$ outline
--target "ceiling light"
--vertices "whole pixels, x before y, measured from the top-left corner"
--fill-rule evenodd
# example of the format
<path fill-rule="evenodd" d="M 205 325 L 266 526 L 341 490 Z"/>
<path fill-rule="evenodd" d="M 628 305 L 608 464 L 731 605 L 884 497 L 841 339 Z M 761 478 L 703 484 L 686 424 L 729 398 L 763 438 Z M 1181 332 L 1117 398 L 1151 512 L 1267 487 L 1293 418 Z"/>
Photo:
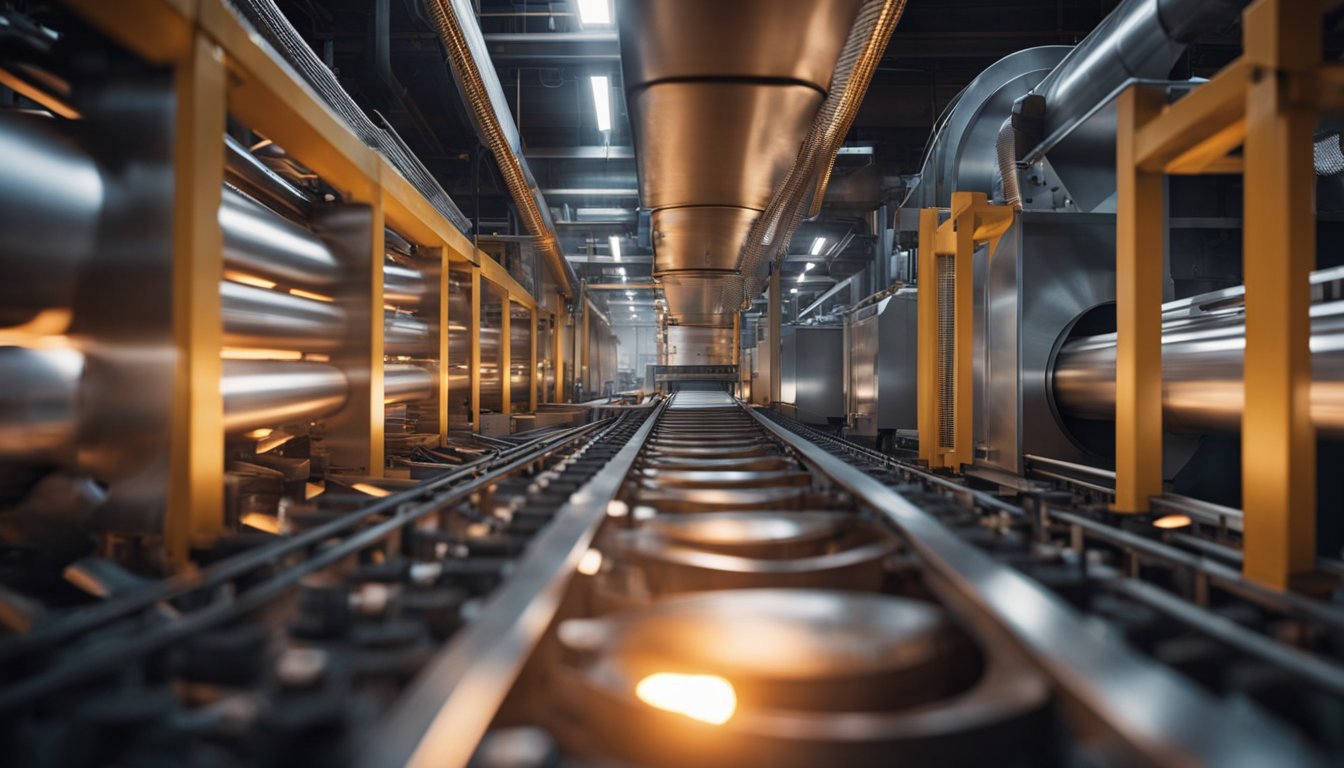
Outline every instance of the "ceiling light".
<path fill-rule="evenodd" d="M 608 25 L 612 23 L 612 17 L 610 0 L 577 0 L 578 11 L 581 23 L 585 26 L 592 25 Z"/>
<path fill-rule="evenodd" d="M 798 275 L 797 282 L 801 284 L 804 280 L 806 276 L 806 270 Z"/>
<path fill-rule="evenodd" d="M 633 297 L 635 292 L 627 290 L 626 292 L 625 290 L 625 295 L 628 297 Z"/>
<path fill-rule="evenodd" d="M 621 255 L 620 236 L 616 235 L 611 235 L 609 238 L 609 242 L 611 254 L 614 261 L 619 262 L 621 259 Z"/>
<path fill-rule="evenodd" d="M 799 290 L 797 287 L 791 289 L 791 294 L 798 294 Z"/>
<path fill-rule="evenodd" d="M 598 131 L 609 131 L 612 127 L 609 78 L 605 75 L 593 75 L 590 79 L 592 88 L 597 122 Z"/>
<path fill-rule="evenodd" d="M 804 267 L 804 271 L 809 271 L 815 268 L 816 264 L 813 262 L 807 262 Z"/>
<path fill-rule="evenodd" d="M 810 251 L 810 255 L 818 255 L 826 243 L 826 238 L 822 237 L 816 237 L 813 242 Z"/>
<path fill-rule="evenodd" d="M 622 277 L 626 276 L 626 270 L 624 267 L 620 267 L 617 271 L 619 275 L 623 276 Z"/>

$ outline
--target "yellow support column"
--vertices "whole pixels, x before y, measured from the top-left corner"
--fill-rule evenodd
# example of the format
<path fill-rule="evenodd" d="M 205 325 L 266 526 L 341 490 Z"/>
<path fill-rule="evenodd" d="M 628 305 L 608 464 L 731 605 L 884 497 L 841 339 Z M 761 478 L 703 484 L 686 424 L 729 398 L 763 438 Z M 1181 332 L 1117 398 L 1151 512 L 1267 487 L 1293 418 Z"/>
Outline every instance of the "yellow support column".
<path fill-rule="evenodd" d="M 497 290 L 501 299 L 500 346 L 497 354 L 501 391 L 501 413 L 508 415 L 512 413 L 512 368 L 513 362 L 512 353 L 511 318 L 512 303 L 507 292 L 501 286 Z"/>
<path fill-rule="evenodd" d="M 936 366 L 938 351 L 938 329 L 936 248 L 939 210 L 932 208 L 921 209 L 918 236 L 918 272 L 920 285 L 917 295 L 917 427 L 920 460 L 934 467 L 938 436 L 938 380 Z"/>
<path fill-rule="evenodd" d="M 178 358 L 174 378 L 171 430 L 169 437 L 170 465 L 167 511 L 164 523 L 164 544 L 172 568 L 187 568 L 190 547 L 208 545 L 223 529 L 224 445 L 221 348 L 222 342 L 220 283 L 222 276 L 222 234 L 218 221 L 224 162 L 222 138 L 226 111 L 226 77 L 222 51 L 202 34 L 195 34 L 184 57 L 175 67 L 176 114 L 174 158 L 175 207 L 173 225 L 173 335 Z"/>
<path fill-rule="evenodd" d="M 1162 493 L 1162 411 L 1161 316 L 1165 211 L 1162 172 L 1140 169 L 1136 152 L 1135 134 L 1159 114 L 1164 103 L 1160 92 L 1135 86 L 1122 93 L 1118 101 L 1117 162 L 1117 209 L 1116 220 L 1117 276 L 1116 453 L 1116 494 L 1113 509 L 1120 512 L 1147 512 L 1150 497 Z"/>
<path fill-rule="evenodd" d="M 529 389 L 529 411 L 535 412 L 537 408 L 537 397 L 538 387 L 544 386 L 544 379 L 537 367 L 538 353 L 538 311 L 535 307 L 529 310 L 530 334 L 530 364 L 528 380 L 530 384 Z"/>
<path fill-rule="evenodd" d="M 471 375 L 470 406 L 473 431 L 480 432 L 480 399 L 481 354 L 480 333 L 481 329 L 480 308 L 480 294 L 482 287 L 480 269 L 473 265 L 471 272 L 470 322 L 466 326 L 470 335 L 470 365 Z"/>
<path fill-rule="evenodd" d="M 453 363 L 450 359 L 450 324 L 449 307 L 451 268 L 448 248 L 438 248 L 439 260 L 438 301 L 438 338 L 437 359 L 439 363 L 438 394 L 437 410 L 440 436 L 440 445 L 446 445 L 449 435 L 449 406 L 451 394 L 449 382 Z"/>
<path fill-rule="evenodd" d="M 1250 579 L 1277 589 L 1287 589 L 1294 578 L 1315 569 L 1316 447 L 1310 412 L 1311 369 L 1309 276 L 1316 258 L 1312 140 L 1318 117 L 1314 104 L 1300 97 L 1320 66 L 1321 5 L 1287 0 L 1259 0 L 1244 16 L 1245 55 L 1259 70 L 1249 88 L 1246 101 L 1244 264 L 1246 293 L 1245 407 L 1242 421 L 1243 450 L 1244 574 Z"/>
<path fill-rule="evenodd" d="M 566 401 L 563 376 L 564 366 L 564 330 L 568 323 L 568 316 L 564 296 L 557 292 L 556 301 L 557 309 L 552 328 L 554 387 L 554 402 L 561 403 Z"/>

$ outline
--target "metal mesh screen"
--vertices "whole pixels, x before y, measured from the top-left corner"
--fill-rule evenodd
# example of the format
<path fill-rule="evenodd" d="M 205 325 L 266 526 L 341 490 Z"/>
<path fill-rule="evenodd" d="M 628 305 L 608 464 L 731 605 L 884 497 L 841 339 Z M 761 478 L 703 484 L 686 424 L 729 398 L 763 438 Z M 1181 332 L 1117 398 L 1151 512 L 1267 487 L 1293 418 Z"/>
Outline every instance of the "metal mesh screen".
<path fill-rule="evenodd" d="M 230 4 L 239 14 L 279 55 L 314 92 L 350 129 L 362 142 L 382 155 L 431 203 L 434 208 L 464 234 L 470 234 L 471 223 L 415 155 L 404 144 L 396 133 L 376 126 L 340 85 L 333 74 L 309 47 L 271 0 L 229 0 Z"/>
<path fill-rule="evenodd" d="M 937 295 L 937 361 L 938 419 L 938 438 L 940 448 L 950 449 L 954 447 L 953 415 L 954 403 L 954 374 L 956 351 L 955 318 L 955 255 L 936 255 L 935 260 Z"/>

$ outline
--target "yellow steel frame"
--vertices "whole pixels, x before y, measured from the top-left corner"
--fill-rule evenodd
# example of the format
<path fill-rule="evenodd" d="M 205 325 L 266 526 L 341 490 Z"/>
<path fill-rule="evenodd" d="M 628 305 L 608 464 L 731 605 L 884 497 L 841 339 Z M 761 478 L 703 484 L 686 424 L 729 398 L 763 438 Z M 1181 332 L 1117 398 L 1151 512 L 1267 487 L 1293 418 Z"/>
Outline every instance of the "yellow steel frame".
<path fill-rule="evenodd" d="M 449 263 L 469 263 L 473 288 L 471 405 L 473 424 L 479 425 L 479 292 L 482 276 L 499 287 L 505 301 L 523 305 L 536 320 L 537 302 L 503 267 L 480 252 L 470 240 L 444 219 L 386 159 L 365 145 L 280 62 L 222 0 L 64 0 L 88 22 L 144 60 L 174 69 L 179 100 L 176 175 L 180 207 L 174 218 L 175 270 L 174 331 L 181 358 L 176 375 L 171 448 L 172 462 L 165 540 L 171 562 L 185 568 L 189 546 L 206 545 L 223 529 L 223 401 L 218 391 L 220 331 L 218 286 L 222 246 L 217 217 L 223 168 L 222 136 L 226 111 L 275 142 L 354 202 L 370 206 L 374 218 L 368 300 L 372 309 L 369 390 L 354 400 L 368 403 L 354 421 L 367 425 L 367 473 L 380 476 L 383 464 L 382 341 L 382 246 L 384 225 L 394 228 L 423 247 L 441 250 L 440 360 L 443 373 L 439 387 L 441 432 L 447 438 L 447 284 Z"/>
<path fill-rule="evenodd" d="M 1013 207 L 990 204 L 983 193 L 953 192 L 948 218 L 940 223 L 940 210 L 935 208 L 921 209 L 919 235 L 919 273 L 924 284 L 917 297 L 918 336 L 917 343 L 917 400 L 920 458 L 932 468 L 944 468 L 956 471 L 973 461 L 973 274 L 972 263 L 976 245 L 986 242 L 991 259 L 1001 238 L 1013 221 Z M 953 299 L 954 351 L 952 386 L 952 445 L 940 446 L 943 404 L 938 381 L 938 362 L 943 354 L 938 338 L 938 320 L 941 308 L 936 282 L 938 256 L 953 257 L 954 287 Z"/>
<path fill-rule="evenodd" d="M 1280 590 L 1313 571 L 1315 559 L 1315 433 L 1310 419 L 1309 274 L 1315 262 L 1312 137 L 1320 111 L 1344 108 L 1344 70 L 1337 64 L 1324 65 L 1320 58 L 1321 5 L 1291 0 L 1257 0 L 1243 14 L 1244 55 L 1181 101 L 1163 109 L 1155 96 L 1134 88 L 1121 99 L 1120 141 L 1117 154 L 1119 191 L 1117 223 L 1119 307 L 1117 386 L 1117 509 L 1146 511 L 1149 497 L 1161 491 L 1160 336 L 1160 252 L 1161 208 L 1152 195 L 1163 174 L 1244 172 L 1244 272 L 1246 287 L 1245 405 L 1242 424 L 1242 455 L 1245 577 Z M 1244 147 L 1240 159 L 1227 154 L 1238 146 Z"/>

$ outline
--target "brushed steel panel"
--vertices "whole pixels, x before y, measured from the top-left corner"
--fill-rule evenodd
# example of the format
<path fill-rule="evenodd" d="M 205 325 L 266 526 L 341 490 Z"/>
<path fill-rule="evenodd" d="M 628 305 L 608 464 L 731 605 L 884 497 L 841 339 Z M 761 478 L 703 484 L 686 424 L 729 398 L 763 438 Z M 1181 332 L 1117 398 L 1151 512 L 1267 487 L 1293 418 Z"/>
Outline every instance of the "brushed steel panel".
<path fill-rule="evenodd" d="M 651 221 L 654 252 L 654 274 L 659 277 L 669 272 L 691 270 L 717 270 L 734 271 L 738 268 L 743 243 L 754 221 L 761 212 L 753 209 L 733 207 L 692 207 L 659 210 L 652 212 Z"/>
<path fill-rule="evenodd" d="M 725 326 L 731 324 L 731 319 L 722 303 L 720 290 L 721 278 L 680 274 L 674 274 L 660 279 L 669 312 L 681 325 L 702 325 Z"/>
<path fill-rule="evenodd" d="M 621 51 L 627 86 L 632 89 L 646 83 L 671 78 L 724 77 L 791 79 L 812 84 L 819 89 L 829 89 L 836 61 L 861 4 L 858 0 L 678 0 L 617 0 L 616 16 L 621 28 Z"/>
<path fill-rule="evenodd" d="M 681 206 L 735 206 L 764 209 L 777 185 L 785 178 L 823 98 L 819 91 L 798 85 L 766 85 L 725 82 L 658 84 L 630 95 L 629 108 L 639 160 L 640 193 L 644 207 L 654 209 Z"/>

